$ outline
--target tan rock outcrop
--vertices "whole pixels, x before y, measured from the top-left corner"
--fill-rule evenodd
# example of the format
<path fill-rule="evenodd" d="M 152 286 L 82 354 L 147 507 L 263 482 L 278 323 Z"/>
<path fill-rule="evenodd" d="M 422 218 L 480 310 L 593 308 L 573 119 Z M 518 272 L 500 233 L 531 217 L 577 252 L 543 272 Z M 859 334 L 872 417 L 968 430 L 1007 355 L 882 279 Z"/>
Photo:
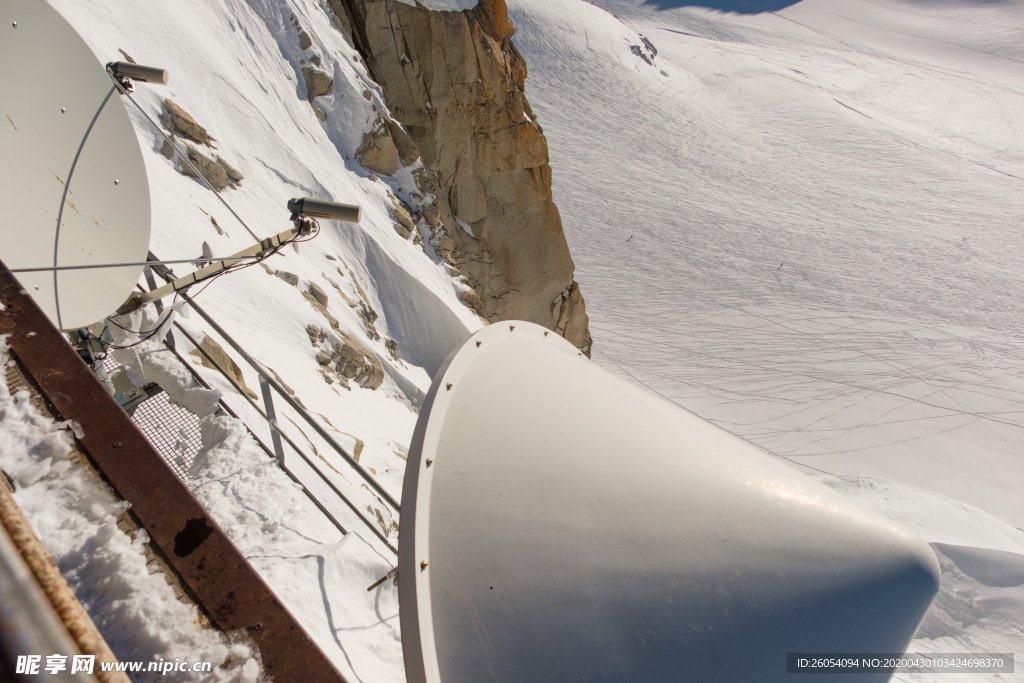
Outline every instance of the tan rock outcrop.
<path fill-rule="evenodd" d="M 307 92 L 307 98 L 317 116 L 321 121 L 326 120 L 326 114 L 318 107 L 314 101 L 315 98 L 328 95 L 332 93 L 334 88 L 334 82 L 332 77 L 324 71 L 307 66 L 303 66 L 301 70 L 305 81 Z"/>
<path fill-rule="evenodd" d="M 378 388 L 383 382 L 385 376 L 381 362 L 374 352 L 368 349 L 354 338 L 337 329 L 329 331 L 309 324 L 305 330 L 316 353 L 316 359 L 325 375 L 337 380 L 344 386 L 348 388 L 350 379 L 365 388 L 373 390 Z"/>
<path fill-rule="evenodd" d="M 318 303 L 326 307 L 328 303 L 328 296 L 320 286 L 314 283 L 309 283 L 309 292 Z"/>
<path fill-rule="evenodd" d="M 294 274 L 287 271 L 281 270 L 277 270 L 274 274 L 279 278 L 289 284 L 293 286 L 297 286 L 299 281 L 298 276 Z"/>
<path fill-rule="evenodd" d="M 198 358 L 204 367 L 221 371 L 229 375 L 250 398 L 257 399 L 256 393 L 247 386 L 242 371 L 238 365 L 215 339 L 205 335 L 200 344 L 202 351 L 194 349 L 189 353 Z"/>
<path fill-rule="evenodd" d="M 230 185 L 231 181 L 225 168 L 190 144 L 185 142 L 187 150 L 187 157 L 193 164 L 182 164 L 181 173 L 187 176 L 196 177 L 197 174 L 193 167 L 208 181 L 215 191 L 220 192 Z"/>
<path fill-rule="evenodd" d="M 225 172 L 229 180 L 229 184 L 233 187 L 236 187 L 245 178 L 242 174 L 219 155 L 215 155 L 215 161 Z"/>
<path fill-rule="evenodd" d="M 161 121 L 173 134 L 182 136 L 197 143 L 211 147 L 215 139 L 209 135 L 205 127 L 201 126 L 191 115 L 172 100 L 166 98 L 163 103 L 163 113 L 160 117 Z"/>
<path fill-rule="evenodd" d="M 376 125 L 365 135 L 360 146 L 356 151 L 356 158 L 362 166 L 378 173 L 389 176 L 394 174 L 399 169 L 399 161 L 398 152 L 389 129 L 381 118 Z"/>
<path fill-rule="evenodd" d="M 332 93 L 334 85 L 333 79 L 330 75 L 323 71 L 309 67 L 303 67 L 302 70 L 307 89 L 307 96 L 311 102 L 316 97 L 324 96 Z"/>
<path fill-rule="evenodd" d="M 441 256 L 451 261 L 468 279 L 479 300 L 479 310 L 487 320 L 526 319 L 556 330 L 589 354 L 591 342 L 583 298 L 573 278 L 574 267 L 551 192 L 551 177 L 546 140 L 523 91 L 528 68 L 511 39 L 514 31 L 504 0 L 481 0 L 475 9 L 463 11 L 433 11 L 394 0 L 328 0 L 338 26 L 362 55 L 370 74 L 385 91 L 391 113 L 414 143 L 425 167 L 419 178 L 421 192 L 438 200 L 420 207 L 420 215 L 433 231 L 430 242 Z M 475 297 L 466 297 L 466 305 L 477 306 Z"/>
<path fill-rule="evenodd" d="M 188 141 L 184 142 L 184 151 L 179 143 L 173 144 L 165 140 L 160 152 L 168 159 L 174 160 L 178 157 L 182 157 L 178 170 L 184 175 L 192 177 L 202 176 L 216 192 L 220 192 L 228 187 L 237 188 L 244 177 L 239 171 L 219 155 L 208 156 Z M 212 143 L 216 140 L 186 111 L 170 99 L 164 99 L 163 112 L 160 117 L 162 123 L 173 136 L 180 136 L 211 149 L 216 149 Z"/>

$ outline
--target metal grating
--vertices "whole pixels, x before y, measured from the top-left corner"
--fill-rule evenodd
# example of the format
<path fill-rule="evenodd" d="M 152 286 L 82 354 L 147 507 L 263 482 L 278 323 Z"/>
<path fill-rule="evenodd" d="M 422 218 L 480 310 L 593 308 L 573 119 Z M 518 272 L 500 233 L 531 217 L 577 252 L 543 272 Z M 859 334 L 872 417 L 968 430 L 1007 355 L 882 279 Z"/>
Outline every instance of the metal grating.
<path fill-rule="evenodd" d="M 197 416 L 185 409 L 171 403 L 166 393 L 162 392 L 139 404 L 133 413 L 131 419 L 155 450 L 179 478 L 184 481 L 188 479 L 188 470 L 201 447 L 200 421 Z"/>
<path fill-rule="evenodd" d="M 108 353 L 104 357 L 102 361 L 103 367 L 109 374 L 114 372 L 118 368 L 122 366 L 119 363 L 113 359 L 112 355 Z"/>
<path fill-rule="evenodd" d="M 155 450 L 179 478 L 184 481 L 188 479 L 187 472 L 201 447 L 200 421 L 197 416 L 185 409 L 171 403 L 166 393 L 161 392 L 138 404 L 131 412 L 132 421 Z M 103 366 L 110 375 L 122 366 L 109 355 L 103 359 Z"/>

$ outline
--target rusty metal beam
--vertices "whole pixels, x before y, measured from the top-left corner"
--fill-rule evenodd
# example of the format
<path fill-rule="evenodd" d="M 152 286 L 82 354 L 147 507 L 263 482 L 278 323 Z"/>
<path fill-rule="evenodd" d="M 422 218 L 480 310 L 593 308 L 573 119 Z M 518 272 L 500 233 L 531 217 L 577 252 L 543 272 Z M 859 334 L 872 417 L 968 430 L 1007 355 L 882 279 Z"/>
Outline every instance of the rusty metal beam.
<path fill-rule="evenodd" d="M 132 509 L 149 536 L 223 632 L 244 629 L 259 649 L 266 675 L 280 681 L 341 682 L 345 680 L 179 479 L 175 476 L 60 333 L 26 293 L 4 264 L 0 264 L 0 334 L 8 335 L 9 346 L 61 418 L 78 422 L 84 435 L 79 439 L 83 451 L 122 498 L 131 503 Z"/>

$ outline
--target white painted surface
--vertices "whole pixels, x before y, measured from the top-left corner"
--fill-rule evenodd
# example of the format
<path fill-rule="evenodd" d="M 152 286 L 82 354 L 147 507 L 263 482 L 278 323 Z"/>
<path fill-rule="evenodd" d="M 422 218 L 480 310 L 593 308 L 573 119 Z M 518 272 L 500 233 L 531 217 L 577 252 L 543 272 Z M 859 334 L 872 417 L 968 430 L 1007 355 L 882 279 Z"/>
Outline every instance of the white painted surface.
<path fill-rule="evenodd" d="M 413 439 L 406 478 L 400 544 L 400 605 L 409 681 L 556 680 L 618 681 L 677 680 L 684 671 L 691 680 L 741 680 L 755 670 L 761 680 L 785 679 L 787 652 L 901 652 L 912 637 L 938 587 L 939 568 L 934 554 L 920 538 L 711 424 L 597 367 L 561 338 L 534 324 L 497 322 L 467 340 L 436 379 Z"/>
<path fill-rule="evenodd" d="M 0 256 L 9 269 L 133 262 L 146 260 L 150 233 L 150 199 L 147 175 L 136 136 L 119 96 L 113 93 L 96 117 L 113 85 L 102 66 L 71 26 L 47 3 L 27 0 L 6 0 L 0 10 L 0 90 L 3 94 L 0 134 Z M 95 323 L 115 311 L 128 296 L 141 274 L 141 267 L 60 271 L 55 280 L 53 272 L 20 273 L 18 278 L 59 329 L 74 329 Z"/>

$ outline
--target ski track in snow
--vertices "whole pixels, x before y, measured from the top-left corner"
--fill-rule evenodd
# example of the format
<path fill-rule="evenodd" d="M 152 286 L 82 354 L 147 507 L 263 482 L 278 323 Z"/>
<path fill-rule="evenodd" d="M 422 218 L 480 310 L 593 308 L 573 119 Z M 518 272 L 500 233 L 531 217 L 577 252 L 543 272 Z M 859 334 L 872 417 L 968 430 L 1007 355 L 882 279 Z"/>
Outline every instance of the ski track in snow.
<path fill-rule="evenodd" d="M 826 39 L 773 31 L 779 21 L 771 15 L 750 18 L 696 10 L 663 12 L 619 2 L 660 52 L 651 67 L 628 53 L 628 29 L 608 26 L 599 47 L 593 31 L 597 8 L 586 10 L 591 27 L 550 5 L 518 0 L 512 3 L 518 43 L 532 67 L 527 91 L 549 136 L 556 195 L 592 320 L 596 361 L 781 456 L 831 472 L 879 475 L 953 495 L 1024 528 L 1024 513 L 1015 490 L 962 476 L 965 467 L 979 468 L 990 478 L 1024 474 L 1020 450 L 1024 440 L 1022 311 L 1016 278 L 1024 271 L 1024 182 L 1013 175 L 1024 156 L 1024 137 L 1012 135 L 1013 146 L 980 157 L 1005 139 L 973 132 L 969 123 L 925 117 L 927 107 L 984 98 L 973 110 L 984 115 L 993 99 L 1024 113 L 1024 72 L 1004 83 L 980 83 L 965 75 Z M 965 140 L 954 145 L 934 134 L 945 126 Z M 701 38 L 656 29 L 670 22 Z M 931 94 L 932 101 L 905 101 Z"/>
<path fill-rule="evenodd" d="M 663 10 L 638 0 L 599 0 L 597 4 L 621 16 L 575 1 L 509 0 L 518 45 L 531 67 L 526 91 L 549 140 L 555 194 L 591 319 L 595 362 L 704 417 L 903 523 L 913 516 L 892 507 L 892 501 L 911 500 L 944 523 L 916 529 L 935 547 L 943 571 L 941 592 L 911 648 L 926 652 L 959 651 L 1019 652 L 1024 644 L 1020 482 L 1024 480 L 1024 347 L 1020 278 L 1024 270 L 1024 70 L 1019 65 L 1024 12 L 1010 4 L 949 3 L 940 7 L 876 0 L 854 3 L 804 0 L 778 12 L 743 15 L 687 6 Z M 964 564 L 973 546 L 992 547 L 979 526 L 949 547 L 940 538 L 981 511 L 938 514 L 940 495 L 918 500 L 906 485 L 938 492 L 985 510 L 1007 523 L 1009 564 L 988 567 L 1004 579 L 991 586 L 969 573 L 992 558 Z M 900 675 L 892 680 L 938 681 L 1022 680 L 1022 675 Z M 641 33 L 659 50 L 650 65 L 635 56 Z"/>

